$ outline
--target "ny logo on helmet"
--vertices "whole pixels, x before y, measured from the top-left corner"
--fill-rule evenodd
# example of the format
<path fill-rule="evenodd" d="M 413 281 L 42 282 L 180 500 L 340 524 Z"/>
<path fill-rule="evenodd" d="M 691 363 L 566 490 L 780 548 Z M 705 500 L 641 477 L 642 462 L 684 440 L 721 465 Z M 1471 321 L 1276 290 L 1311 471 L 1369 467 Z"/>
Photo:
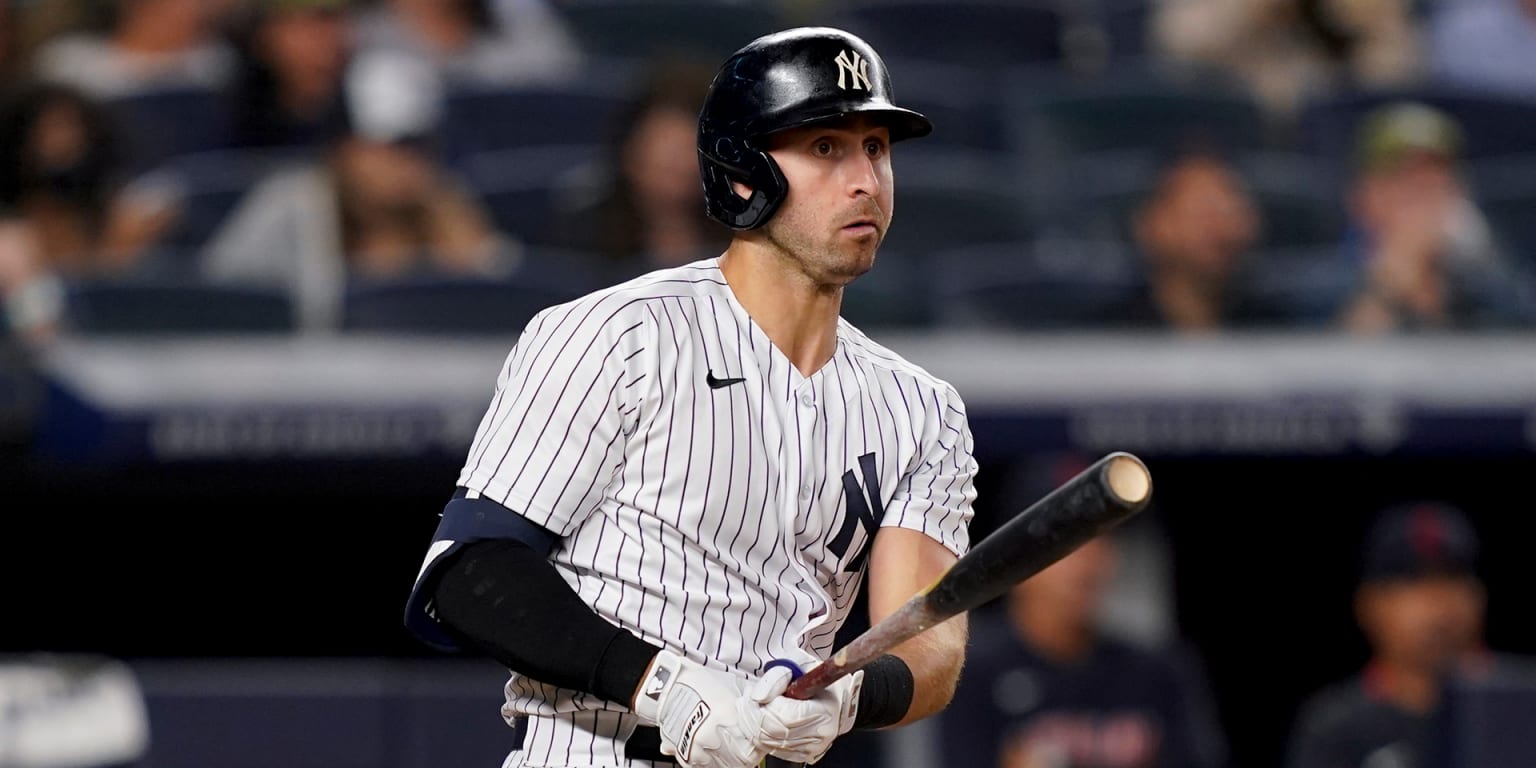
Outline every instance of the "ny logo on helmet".
<path fill-rule="evenodd" d="M 851 82 L 852 90 L 859 90 L 862 82 L 862 89 L 867 91 L 872 89 L 868 74 L 868 61 L 862 58 L 859 53 L 844 49 L 835 59 L 838 69 L 838 86 L 846 91 L 850 86 L 844 82 Z"/>

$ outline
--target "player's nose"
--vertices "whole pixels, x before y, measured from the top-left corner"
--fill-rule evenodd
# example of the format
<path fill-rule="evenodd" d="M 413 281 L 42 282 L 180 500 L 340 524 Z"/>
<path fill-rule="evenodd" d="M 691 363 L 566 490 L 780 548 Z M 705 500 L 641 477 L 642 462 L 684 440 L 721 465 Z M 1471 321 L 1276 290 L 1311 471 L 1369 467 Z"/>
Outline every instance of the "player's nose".
<path fill-rule="evenodd" d="M 857 198 L 860 194 L 878 198 L 880 192 L 881 182 L 879 172 L 878 161 L 861 152 L 850 157 L 849 162 L 845 163 L 848 195 Z"/>

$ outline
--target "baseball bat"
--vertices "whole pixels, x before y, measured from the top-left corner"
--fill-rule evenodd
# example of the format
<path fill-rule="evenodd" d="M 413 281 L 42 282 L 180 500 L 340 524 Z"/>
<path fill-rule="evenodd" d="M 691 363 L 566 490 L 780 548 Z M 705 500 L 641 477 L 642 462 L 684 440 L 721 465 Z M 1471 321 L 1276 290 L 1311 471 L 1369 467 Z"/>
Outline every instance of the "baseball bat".
<path fill-rule="evenodd" d="M 1144 509 L 1151 498 L 1151 475 L 1142 461 L 1129 453 L 1117 452 L 1106 455 L 1004 524 L 957 561 L 930 587 L 918 594 L 885 619 L 834 653 L 831 658 L 794 679 L 784 696 L 807 700 L 831 683 L 863 667 L 898 644 L 954 616 L 989 601 Z"/>

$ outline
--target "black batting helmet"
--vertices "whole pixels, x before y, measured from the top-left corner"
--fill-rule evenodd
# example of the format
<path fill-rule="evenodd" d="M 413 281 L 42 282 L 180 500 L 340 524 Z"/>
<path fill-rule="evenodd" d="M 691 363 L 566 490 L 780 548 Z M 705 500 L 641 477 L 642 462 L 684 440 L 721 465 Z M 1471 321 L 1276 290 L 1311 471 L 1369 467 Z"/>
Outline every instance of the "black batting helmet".
<path fill-rule="evenodd" d="M 753 229 L 767 221 L 785 197 L 787 184 L 761 138 L 778 131 L 856 113 L 870 114 L 883 120 L 890 130 L 892 141 L 927 136 L 933 127 L 925 116 L 893 104 L 889 74 L 879 55 L 863 39 L 842 30 L 822 27 L 803 27 L 767 35 L 751 42 L 730 57 L 712 82 L 700 115 L 697 143 L 707 211 L 711 217 L 737 230 Z M 731 189 L 732 179 L 752 188 L 751 198 L 743 199 Z"/>

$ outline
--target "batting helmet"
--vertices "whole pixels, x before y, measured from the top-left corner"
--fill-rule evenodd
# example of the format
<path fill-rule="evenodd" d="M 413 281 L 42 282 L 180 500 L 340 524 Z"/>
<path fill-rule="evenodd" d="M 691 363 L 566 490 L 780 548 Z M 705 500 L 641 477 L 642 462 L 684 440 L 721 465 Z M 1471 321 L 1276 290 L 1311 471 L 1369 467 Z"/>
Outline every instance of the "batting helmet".
<path fill-rule="evenodd" d="M 883 61 L 869 44 L 852 34 L 834 28 L 808 27 L 788 30 L 760 37 L 730 56 L 712 82 L 701 113 L 697 141 L 707 214 L 734 229 L 745 230 L 761 226 L 774 212 L 787 194 L 787 184 L 762 139 L 775 132 L 856 113 L 873 115 L 888 125 L 892 141 L 927 136 L 933 128 L 929 120 L 917 112 L 896 106 L 892 101 L 890 78 Z M 751 187 L 752 195 L 744 200 L 730 186 L 733 179 Z"/>

